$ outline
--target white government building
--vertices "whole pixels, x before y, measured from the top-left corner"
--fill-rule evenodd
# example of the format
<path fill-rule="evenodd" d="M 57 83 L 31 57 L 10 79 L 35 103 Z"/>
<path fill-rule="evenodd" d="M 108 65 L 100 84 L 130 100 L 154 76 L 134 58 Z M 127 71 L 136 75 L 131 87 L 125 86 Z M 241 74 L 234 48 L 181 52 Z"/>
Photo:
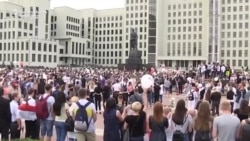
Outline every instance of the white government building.
<path fill-rule="evenodd" d="M 133 28 L 138 34 L 138 49 L 142 51 L 142 55 L 143 63 L 159 65 L 164 64 L 168 67 L 173 67 L 177 66 L 182 67 L 196 66 L 203 62 L 219 62 L 230 65 L 235 68 L 239 68 L 250 65 L 248 54 L 250 50 L 249 10 L 250 0 L 125 0 L 125 8 L 101 10 L 89 9 L 78 10 L 67 7 L 50 8 L 50 0 L 0 0 L 0 63 L 8 64 L 12 62 L 16 65 L 23 64 L 29 66 L 39 66 L 54 67 L 58 65 L 67 65 L 71 64 L 80 65 L 84 65 L 93 64 L 103 66 L 116 66 L 121 63 L 124 63 L 129 54 L 130 34 Z"/>

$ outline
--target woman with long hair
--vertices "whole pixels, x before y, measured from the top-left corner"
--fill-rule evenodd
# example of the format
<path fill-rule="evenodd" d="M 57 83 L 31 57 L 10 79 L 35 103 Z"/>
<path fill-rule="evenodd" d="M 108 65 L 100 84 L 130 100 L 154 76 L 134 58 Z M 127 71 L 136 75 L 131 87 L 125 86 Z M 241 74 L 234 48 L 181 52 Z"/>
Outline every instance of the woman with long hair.
<path fill-rule="evenodd" d="M 240 108 L 235 110 L 234 113 L 234 114 L 238 115 L 237 116 L 240 120 L 241 121 L 245 119 L 248 119 L 248 107 L 249 109 L 248 104 L 250 103 L 246 100 L 242 100 L 241 105 L 240 103 Z"/>
<path fill-rule="evenodd" d="M 104 133 L 103 140 L 106 141 L 121 141 L 120 124 L 123 120 L 123 118 L 119 110 L 117 110 L 116 106 L 116 102 L 114 98 L 111 98 L 107 100 L 106 104 L 106 108 L 104 112 Z"/>
<path fill-rule="evenodd" d="M 173 139 L 175 138 L 175 134 L 176 130 L 177 132 L 179 131 L 183 134 L 184 138 L 184 141 L 189 141 L 189 132 L 192 132 L 192 119 L 191 115 L 188 114 L 188 111 L 185 105 L 185 101 L 182 99 L 177 102 L 176 108 L 173 114 L 172 115 L 172 119 L 170 125 L 173 131 Z"/>
<path fill-rule="evenodd" d="M 149 117 L 149 121 L 148 124 L 149 122 L 149 127 L 151 131 L 151 132 L 150 136 L 149 141 L 166 141 L 166 136 L 165 129 L 168 128 L 168 120 L 167 118 L 163 116 L 163 107 L 161 103 L 160 102 L 156 102 L 158 103 L 155 103 L 153 111 L 153 115 Z"/>
<path fill-rule="evenodd" d="M 194 137 L 195 141 L 200 141 L 201 134 L 204 138 L 205 136 L 208 140 L 209 141 L 211 140 L 211 135 L 212 125 L 213 119 L 211 115 L 210 108 L 208 101 L 202 101 L 199 105 L 199 106 L 196 118 L 195 117 L 193 126 L 195 133 L 194 131 L 195 136 Z"/>
<path fill-rule="evenodd" d="M 53 110 L 55 117 L 55 126 L 57 137 L 57 141 L 65 141 L 65 140 L 67 133 L 65 126 L 65 120 L 67 119 L 67 115 L 66 111 L 68 110 L 69 106 L 66 102 L 66 97 L 64 93 L 60 91 L 60 93 L 59 91 L 55 98 L 55 102 L 53 106 Z"/>

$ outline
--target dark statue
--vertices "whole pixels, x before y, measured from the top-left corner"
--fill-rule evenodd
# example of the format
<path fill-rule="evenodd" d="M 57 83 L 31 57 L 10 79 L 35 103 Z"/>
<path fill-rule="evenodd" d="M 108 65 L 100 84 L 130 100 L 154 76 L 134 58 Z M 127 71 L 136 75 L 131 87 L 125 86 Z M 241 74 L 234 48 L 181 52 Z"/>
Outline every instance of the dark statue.
<path fill-rule="evenodd" d="M 133 50 L 137 49 L 137 44 L 138 36 L 134 29 L 132 27 L 132 31 L 130 35 L 130 46 L 131 50 Z"/>

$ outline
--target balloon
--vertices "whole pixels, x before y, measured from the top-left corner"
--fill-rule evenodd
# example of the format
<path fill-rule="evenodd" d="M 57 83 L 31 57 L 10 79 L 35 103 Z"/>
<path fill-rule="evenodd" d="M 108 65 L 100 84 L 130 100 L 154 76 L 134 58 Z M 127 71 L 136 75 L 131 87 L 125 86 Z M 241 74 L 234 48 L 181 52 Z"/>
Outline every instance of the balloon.
<path fill-rule="evenodd" d="M 154 80 L 152 76 L 148 74 L 147 74 L 143 76 L 142 75 L 141 81 L 141 85 L 143 89 L 145 89 L 149 88 L 154 85 Z"/>

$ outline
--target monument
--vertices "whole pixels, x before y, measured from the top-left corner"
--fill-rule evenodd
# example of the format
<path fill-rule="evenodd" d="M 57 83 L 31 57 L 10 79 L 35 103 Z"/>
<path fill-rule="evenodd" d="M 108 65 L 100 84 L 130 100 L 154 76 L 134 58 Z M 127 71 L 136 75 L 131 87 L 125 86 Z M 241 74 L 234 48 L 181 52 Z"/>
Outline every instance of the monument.
<path fill-rule="evenodd" d="M 138 47 L 138 35 L 134 29 L 132 28 L 130 36 L 130 46 L 129 57 L 130 58 L 126 59 L 126 64 L 125 64 L 127 68 L 131 68 L 132 70 L 132 68 L 137 69 L 142 65 L 142 61 L 141 57 L 142 55 L 142 51 L 139 51 L 137 45 Z"/>

